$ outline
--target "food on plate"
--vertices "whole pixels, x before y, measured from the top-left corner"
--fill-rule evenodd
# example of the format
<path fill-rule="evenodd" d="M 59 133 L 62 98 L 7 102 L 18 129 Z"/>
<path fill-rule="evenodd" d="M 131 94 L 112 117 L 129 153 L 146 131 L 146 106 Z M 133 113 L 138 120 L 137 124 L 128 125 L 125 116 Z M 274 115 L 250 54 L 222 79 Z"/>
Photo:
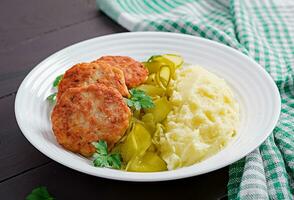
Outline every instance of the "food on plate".
<path fill-rule="evenodd" d="M 95 151 L 95 149 L 91 143 L 100 140 L 105 140 L 110 148 L 123 136 L 128 126 L 131 115 L 130 110 L 125 103 L 122 96 L 116 89 L 100 84 L 93 84 L 85 86 L 67 89 L 58 101 L 52 112 L 51 118 L 53 131 L 59 143 L 65 148 L 71 151 L 79 153 L 86 156 L 92 155 Z"/>
<path fill-rule="evenodd" d="M 108 150 L 108 146 L 106 142 L 102 140 L 100 140 L 100 141 L 92 143 L 96 150 L 94 154 L 93 155 L 93 162 L 94 166 L 99 167 L 104 167 L 109 168 L 120 169 L 121 167 L 121 157 L 119 153 L 110 153 Z"/>
<path fill-rule="evenodd" d="M 169 99 L 172 108 L 167 117 L 165 126 L 166 130 L 165 134 L 160 138 L 159 147 L 162 157 L 166 162 L 169 170 L 191 165 L 204 159 L 214 154 L 228 144 L 236 133 L 239 120 L 239 106 L 235 99 L 231 90 L 224 80 L 201 67 L 197 66 L 188 66 L 177 71 L 175 79 L 172 83 L 173 91 Z"/>
<path fill-rule="evenodd" d="M 69 88 L 85 86 L 90 84 L 97 83 L 103 84 L 114 88 L 118 90 L 123 96 L 127 97 L 129 94 L 127 87 L 126 88 L 123 72 L 118 68 L 112 66 L 104 62 L 96 63 L 80 63 L 73 66 L 73 67 L 66 71 L 58 85 L 57 99 L 60 99 L 61 95 Z"/>
<path fill-rule="evenodd" d="M 212 73 L 199 66 L 184 64 L 182 56 L 169 54 L 151 56 L 146 62 L 141 63 L 129 57 L 121 56 L 104 56 L 93 62 L 75 65 L 64 74 L 57 77 L 53 84 L 54 87 L 58 87 L 58 99 L 51 116 L 53 131 L 58 141 L 64 148 L 91 158 L 94 166 L 111 168 L 137 172 L 153 172 L 171 170 L 191 165 L 201 161 L 218 152 L 230 142 L 237 132 L 239 120 L 239 107 L 230 88 L 225 81 Z M 52 94 L 47 98 L 53 101 L 56 94 Z"/>
<path fill-rule="evenodd" d="M 142 109 L 153 108 L 154 106 L 154 104 L 150 96 L 146 95 L 146 93 L 144 91 L 136 89 L 131 89 L 130 91 L 131 97 L 128 99 L 126 99 L 126 102 L 129 107 L 135 109 L 133 110 L 140 111 Z"/>
<path fill-rule="evenodd" d="M 53 85 L 53 88 L 57 88 L 59 84 L 63 77 L 63 74 L 62 74 L 58 76 L 57 76 L 54 81 L 52 85 Z M 57 92 L 56 92 L 52 94 L 47 97 L 47 100 L 52 104 L 54 104 L 56 101 Z"/>
<path fill-rule="evenodd" d="M 102 56 L 102 57 L 95 61 L 95 63 L 104 62 L 105 62 L 122 70 L 125 76 L 125 82 L 128 88 L 132 88 L 144 83 L 148 76 L 148 70 L 144 67 L 142 63 L 135 60 L 129 57 L 125 56 Z"/>

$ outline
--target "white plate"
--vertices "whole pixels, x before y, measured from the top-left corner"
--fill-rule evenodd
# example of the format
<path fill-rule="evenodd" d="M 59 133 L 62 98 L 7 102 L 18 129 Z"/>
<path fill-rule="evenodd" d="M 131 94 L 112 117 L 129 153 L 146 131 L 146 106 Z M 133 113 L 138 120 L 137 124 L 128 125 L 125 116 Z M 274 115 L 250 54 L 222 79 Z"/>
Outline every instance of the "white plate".
<path fill-rule="evenodd" d="M 36 66 L 26 77 L 19 88 L 15 102 L 15 112 L 17 121 L 25 137 L 40 151 L 52 159 L 71 168 L 91 175 L 113 179 L 133 181 L 156 181 L 176 179 L 193 176 L 209 172 L 226 166 L 240 159 L 258 147 L 270 134 L 278 120 L 281 106 L 279 92 L 274 82 L 264 69 L 246 56 L 231 48 L 215 42 L 197 37 L 174 33 L 152 32 L 135 32 L 110 35 L 96 38 L 81 42 L 66 48 L 52 55 Z M 64 149 L 57 143 L 51 130 L 50 115 L 51 108 L 46 100 L 47 96 L 52 93 L 52 83 L 56 76 L 61 74 L 75 63 L 91 61 L 103 55 L 126 55 L 142 61 L 153 55 L 166 53 L 179 54 L 184 57 L 185 62 L 201 65 L 210 71 L 225 79 L 232 88 L 240 105 L 241 122 L 237 139 L 222 151 L 202 162 L 192 166 L 170 171 L 151 173 L 140 173 L 128 172 L 110 169 L 93 167 L 89 160 Z"/>

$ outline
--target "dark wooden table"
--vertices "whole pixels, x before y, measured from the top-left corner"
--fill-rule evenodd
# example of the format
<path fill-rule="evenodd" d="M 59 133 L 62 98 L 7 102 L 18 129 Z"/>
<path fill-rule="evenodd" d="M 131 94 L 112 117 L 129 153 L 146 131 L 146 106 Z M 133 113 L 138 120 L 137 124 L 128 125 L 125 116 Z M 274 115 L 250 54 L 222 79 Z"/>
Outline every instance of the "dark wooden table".
<path fill-rule="evenodd" d="M 46 186 L 50 192 L 57 200 L 106 199 L 163 199 L 167 198 L 174 199 L 226 199 L 226 184 L 228 180 L 228 169 L 226 168 L 207 174 L 191 178 L 174 181 L 151 183 L 136 183 L 116 181 L 90 176 L 67 168 L 46 157 L 33 147 L 23 136 L 16 122 L 14 112 L 14 99 L 19 85 L 29 71 L 38 63 L 54 52 L 74 43 L 90 38 L 108 34 L 127 31 L 102 13 L 97 11 L 93 0 L 0 0 L 0 7 L 0 128 L 0 200 L 22 200 L 34 188 L 38 186 Z"/>

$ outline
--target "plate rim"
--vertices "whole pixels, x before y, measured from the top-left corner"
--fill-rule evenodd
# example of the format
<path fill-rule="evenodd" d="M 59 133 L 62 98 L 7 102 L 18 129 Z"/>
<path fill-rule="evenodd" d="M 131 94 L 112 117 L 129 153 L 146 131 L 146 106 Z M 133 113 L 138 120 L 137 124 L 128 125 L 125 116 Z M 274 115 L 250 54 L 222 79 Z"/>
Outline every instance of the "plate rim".
<path fill-rule="evenodd" d="M 95 37 L 72 44 L 61 49 L 50 55 L 34 66 L 22 81 L 18 89 L 16 94 L 14 107 L 16 120 L 19 127 L 22 133 L 29 142 L 39 151 L 46 156 L 55 161 L 65 166 L 83 173 L 99 177 L 115 180 L 129 181 L 140 182 L 162 181 L 173 180 L 196 176 L 217 170 L 229 165 L 241 159 L 253 151 L 263 143 L 268 137 L 271 133 L 275 127 L 279 119 L 281 111 L 281 97 L 277 85 L 267 71 L 251 58 L 233 48 L 218 42 L 204 38 L 196 36 L 179 33 L 146 31 L 139 32 L 127 32 L 111 34 Z M 131 172 L 122 172 L 125 174 L 124 176 L 120 175 L 105 173 L 106 174 L 100 173 L 93 173 L 89 170 L 86 170 L 70 164 L 59 157 L 55 157 L 49 153 L 40 146 L 26 133 L 24 125 L 20 121 L 18 102 L 20 101 L 20 96 L 27 79 L 39 68 L 48 60 L 57 55 L 62 53 L 67 50 L 84 44 L 89 43 L 97 39 L 106 40 L 110 39 L 114 37 L 120 37 L 126 35 L 141 35 L 142 37 L 145 35 L 152 36 L 165 36 L 167 37 L 172 36 L 185 38 L 196 41 L 199 40 L 206 42 L 219 47 L 220 48 L 224 48 L 237 54 L 247 60 L 253 65 L 255 65 L 255 69 L 260 71 L 264 76 L 271 84 L 266 86 L 270 87 L 274 94 L 275 98 L 275 108 L 273 112 L 277 114 L 273 117 L 273 123 L 268 128 L 267 134 L 263 134 L 262 139 L 250 148 L 252 150 L 248 150 L 237 158 L 232 159 L 228 162 L 212 167 L 201 172 L 194 172 L 188 171 L 184 173 L 179 174 L 175 173 L 169 176 L 164 176 L 165 172 L 149 172 L 145 173 Z M 147 176 L 136 178 L 136 175 L 141 176 L 145 174 L 149 176 Z M 166 171 L 167 172 L 173 172 L 181 169 L 176 169 L 178 170 Z M 154 178 L 152 175 L 158 176 Z M 106 170 L 113 170 L 111 169 L 103 169 Z M 159 176 L 160 173 L 163 176 Z"/>

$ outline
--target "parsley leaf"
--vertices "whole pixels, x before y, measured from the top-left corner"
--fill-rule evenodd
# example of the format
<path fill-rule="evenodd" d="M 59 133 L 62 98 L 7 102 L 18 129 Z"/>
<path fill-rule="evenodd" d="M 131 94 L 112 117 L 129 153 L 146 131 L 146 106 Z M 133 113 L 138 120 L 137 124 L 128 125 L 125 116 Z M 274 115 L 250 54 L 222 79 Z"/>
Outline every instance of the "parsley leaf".
<path fill-rule="evenodd" d="M 106 155 L 108 154 L 107 147 L 107 143 L 104 141 L 100 140 L 99 142 L 94 142 L 93 144 L 96 149 L 97 152 L 101 155 Z"/>
<path fill-rule="evenodd" d="M 137 89 L 132 89 L 129 91 L 131 95 L 131 98 L 126 100 L 128 106 L 135 109 L 135 110 L 139 110 L 143 108 L 144 109 L 149 108 L 153 108 L 155 106 L 153 102 L 151 97 L 147 95 L 144 91 Z"/>
<path fill-rule="evenodd" d="M 95 167 L 102 167 L 109 168 L 120 169 L 121 167 L 121 158 L 120 154 L 116 153 L 109 154 L 107 148 L 107 144 L 105 141 L 101 140 L 98 142 L 94 142 L 92 143 L 93 145 L 96 149 L 96 153 L 94 153 L 93 158 L 94 158 L 93 163 Z"/>
<path fill-rule="evenodd" d="M 92 156 L 94 157 L 93 163 L 95 167 L 98 167 L 111 168 L 109 163 L 108 162 L 108 157 L 107 155 L 103 155 L 96 153 Z"/>
<path fill-rule="evenodd" d="M 57 93 L 52 93 L 54 94 L 49 95 L 47 98 L 48 101 L 53 104 L 56 102 L 56 97 Z"/>
<path fill-rule="evenodd" d="M 53 83 L 53 87 L 56 88 L 57 88 L 59 84 L 63 77 L 63 73 L 62 75 L 57 76 L 54 81 Z M 53 104 L 56 102 L 56 94 L 58 93 L 54 93 L 52 94 L 47 97 L 47 99 L 48 101 Z"/>
<path fill-rule="evenodd" d="M 63 77 L 63 73 L 62 75 L 57 76 L 54 81 L 53 83 L 53 87 L 55 87 L 56 88 L 59 84 Z"/>
<path fill-rule="evenodd" d="M 54 199 L 49 193 L 47 190 L 47 188 L 42 186 L 43 187 L 40 187 L 33 189 L 31 193 L 27 196 L 25 200 L 54 200 Z"/>

